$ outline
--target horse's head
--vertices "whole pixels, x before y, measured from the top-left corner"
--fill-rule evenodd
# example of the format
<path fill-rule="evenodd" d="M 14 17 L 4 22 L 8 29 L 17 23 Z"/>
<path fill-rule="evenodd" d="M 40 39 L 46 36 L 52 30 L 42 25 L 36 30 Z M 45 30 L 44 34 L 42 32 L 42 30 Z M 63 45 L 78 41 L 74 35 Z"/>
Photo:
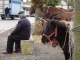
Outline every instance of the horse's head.
<path fill-rule="evenodd" d="M 31 6 L 29 14 L 32 15 L 34 12 L 35 14 L 35 7 L 33 6 Z"/>
<path fill-rule="evenodd" d="M 53 40 L 54 36 L 55 37 L 54 33 L 56 26 L 57 21 L 48 20 L 46 23 L 46 28 L 45 26 L 42 38 L 42 42 L 44 43 L 48 42 L 46 43 L 50 42 L 49 39 L 52 40 Z"/>
<path fill-rule="evenodd" d="M 66 21 L 53 20 L 48 20 L 46 24 L 46 26 L 43 33 L 42 40 L 43 43 L 49 42 L 55 40 L 53 39 L 57 39 L 57 37 L 58 37 L 62 34 L 63 34 L 63 38 L 64 37 L 66 33 L 65 33 L 67 29 L 67 25 L 65 24 L 69 24 L 64 22 Z M 61 38 L 61 37 L 60 36 L 60 38 Z"/>

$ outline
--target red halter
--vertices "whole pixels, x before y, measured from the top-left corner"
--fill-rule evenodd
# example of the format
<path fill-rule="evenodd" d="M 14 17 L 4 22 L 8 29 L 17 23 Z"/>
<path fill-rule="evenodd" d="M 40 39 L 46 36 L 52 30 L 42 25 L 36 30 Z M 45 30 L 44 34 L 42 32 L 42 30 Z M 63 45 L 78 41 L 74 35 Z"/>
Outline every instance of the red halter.
<path fill-rule="evenodd" d="M 53 32 L 48 36 L 45 34 L 42 35 L 45 36 L 49 41 L 52 46 L 53 41 L 50 40 L 50 37 L 53 35 L 55 35 L 56 38 L 57 34 L 57 27 L 56 25 L 54 32 Z"/>

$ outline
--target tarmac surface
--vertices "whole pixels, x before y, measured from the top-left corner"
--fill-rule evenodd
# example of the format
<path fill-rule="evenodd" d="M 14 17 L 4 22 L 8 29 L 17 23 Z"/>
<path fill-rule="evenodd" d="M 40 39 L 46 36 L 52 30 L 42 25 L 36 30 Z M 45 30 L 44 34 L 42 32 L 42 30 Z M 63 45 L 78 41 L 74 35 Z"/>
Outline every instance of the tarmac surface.
<path fill-rule="evenodd" d="M 16 23 L 17 25 L 18 20 L 0 20 L 0 33 L 4 32 L 5 31 L 10 29 L 11 28 L 15 27 Z"/>
<path fill-rule="evenodd" d="M 5 31 L 10 29 L 11 28 L 15 27 L 19 20 L 19 18 L 14 19 L 16 20 L 1 20 L 0 18 L 0 33 L 4 32 Z M 35 26 L 35 17 L 27 17 L 31 24 L 31 29 L 32 27 L 31 33 L 33 34 Z"/>

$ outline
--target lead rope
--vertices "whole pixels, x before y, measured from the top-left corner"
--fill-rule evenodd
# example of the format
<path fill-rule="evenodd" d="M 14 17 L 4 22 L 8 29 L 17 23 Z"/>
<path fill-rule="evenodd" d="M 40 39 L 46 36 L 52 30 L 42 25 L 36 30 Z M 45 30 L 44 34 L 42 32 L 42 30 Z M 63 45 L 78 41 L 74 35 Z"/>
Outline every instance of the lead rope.
<path fill-rule="evenodd" d="M 68 28 L 66 32 L 65 38 L 64 45 L 63 43 L 62 50 L 64 48 L 66 41 L 67 34 Z"/>

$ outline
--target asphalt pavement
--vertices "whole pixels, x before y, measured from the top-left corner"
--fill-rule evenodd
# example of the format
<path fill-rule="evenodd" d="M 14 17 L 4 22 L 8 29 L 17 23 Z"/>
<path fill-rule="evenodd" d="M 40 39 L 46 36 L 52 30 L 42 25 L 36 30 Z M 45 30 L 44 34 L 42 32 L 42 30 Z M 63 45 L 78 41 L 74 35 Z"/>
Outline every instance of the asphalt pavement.
<path fill-rule="evenodd" d="M 3 32 L 12 28 L 15 27 L 16 23 L 17 25 L 18 20 L 0 20 L 0 33 L 4 33 Z"/>
<path fill-rule="evenodd" d="M 0 18 L 0 33 L 1 33 L 14 27 L 15 27 L 19 20 L 19 18 L 14 19 L 16 20 L 1 20 Z M 35 17 L 27 17 L 31 24 L 31 29 L 32 27 L 31 31 L 31 34 L 33 34 L 35 27 Z"/>

